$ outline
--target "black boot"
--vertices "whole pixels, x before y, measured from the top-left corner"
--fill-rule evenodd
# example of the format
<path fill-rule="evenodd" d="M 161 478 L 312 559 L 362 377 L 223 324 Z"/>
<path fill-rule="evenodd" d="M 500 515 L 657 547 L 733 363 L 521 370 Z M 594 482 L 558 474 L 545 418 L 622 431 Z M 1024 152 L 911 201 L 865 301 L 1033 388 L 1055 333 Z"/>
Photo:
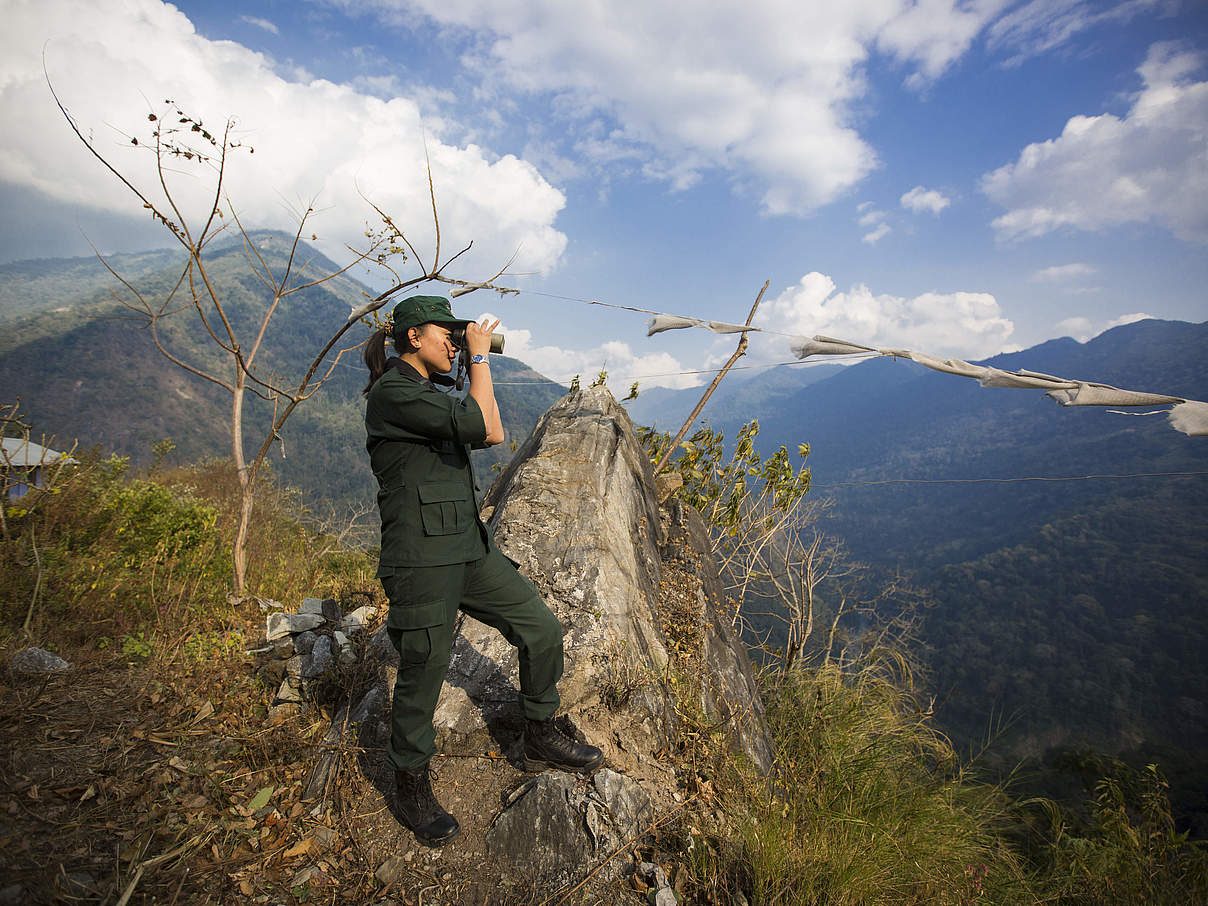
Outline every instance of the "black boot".
<path fill-rule="evenodd" d="M 527 771 L 538 771 L 553 769 L 590 774 L 603 764 L 604 756 L 602 750 L 594 746 L 579 743 L 561 730 L 552 718 L 542 721 L 527 719 L 523 744 L 524 766 Z"/>
<path fill-rule="evenodd" d="M 458 821 L 444 809 L 436 799 L 431 787 L 430 770 L 427 765 L 415 771 L 395 770 L 398 806 L 403 822 L 415 835 L 420 842 L 429 846 L 442 846 L 460 833 Z"/>

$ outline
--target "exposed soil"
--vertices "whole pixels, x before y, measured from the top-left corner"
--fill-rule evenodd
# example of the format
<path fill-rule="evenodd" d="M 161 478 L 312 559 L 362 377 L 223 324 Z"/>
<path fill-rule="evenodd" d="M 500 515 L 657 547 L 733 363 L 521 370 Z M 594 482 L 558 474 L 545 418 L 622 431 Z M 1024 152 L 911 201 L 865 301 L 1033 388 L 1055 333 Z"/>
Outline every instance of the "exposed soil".
<path fill-rule="evenodd" d="M 534 882 L 549 866 L 504 870 L 490 861 L 484 834 L 510 794 L 529 778 L 497 750 L 444 756 L 435 761 L 437 795 L 462 824 L 462 835 L 443 849 L 424 848 L 395 818 L 391 775 L 380 746 L 344 745 L 325 797 L 317 801 L 301 799 L 330 719 L 318 711 L 266 721 L 267 690 L 257 681 L 253 660 L 239 652 L 203 665 L 129 661 L 96 652 L 76 657 L 71 671 L 42 678 L 0 674 L 0 812 L 6 817 L 0 839 L 0 904 L 98 903 L 117 904 L 339 903 L 356 904 L 642 903 L 646 898 L 617 877 L 617 865 L 633 858 L 629 848 L 615 854 L 607 872 L 596 865 L 576 866 L 572 883 L 546 889 Z"/>

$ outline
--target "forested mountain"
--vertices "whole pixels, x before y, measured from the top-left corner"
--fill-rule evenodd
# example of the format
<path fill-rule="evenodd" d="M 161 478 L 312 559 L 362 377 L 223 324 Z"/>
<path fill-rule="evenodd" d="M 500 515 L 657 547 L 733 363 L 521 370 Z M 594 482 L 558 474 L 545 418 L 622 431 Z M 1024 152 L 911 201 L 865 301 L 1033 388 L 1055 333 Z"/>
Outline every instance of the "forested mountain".
<path fill-rule="evenodd" d="M 836 503 L 826 528 L 844 541 L 854 556 L 884 573 L 903 569 L 937 602 L 924 618 L 923 642 L 940 723 L 964 746 L 979 746 L 992 730 L 998 733 L 992 751 L 1003 763 L 1082 745 L 1137 759 L 1155 759 L 1171 773 L 1181 811 L 1208 834 L 1208 682 L 1208 438 L 1190 438 L 1172 429 L 1163 415 L 1129 416 L 1094 408 L 1060 408 L 1038 391 L 987 389 L 970 380 L 932 372 L 909 362 L 877 358 L 784 394 L 787 380 L 771 378 L 765 403 L 748 393 L 741 408 L 713 399 L 704 415 L 731 440 L 743 422 L 759 419 L 761 452 L 808 442 L 815 493 Z M 1023 369 L 1208 401 L 1208 325 L 1150 320 L 1115 328 L 1084 344 L 1067 338 L 988 360 L 1006 370 Z M 1173 472 L 1202 473 L 1186 476 L 1083 478 L 1096 475 L 1132 476 Z"/>
<path fill-rule="evenodd" d="M 53 436 L 55 448 L 67 448 L 77 439 L 85 448 L 98 444 L 141 465 L 152 460 L 154 445 L 169 437 L 177 447 L 172 457 L 182 462 L 230 455 L 230 394 L 166 361 L 153 347 L 148 331 L 113 295 L 131 295 L 96 259 L 54 259 L 0 265 L 0 398 L 9 403 L 20 396 L 23 412 L 37 435 Z M 293 413 L 269 460 L 275 476 L 312 497 L 321 508 L 372 501 L 375 488 L 364 449 L 362 388 L 367 374 L 357 349 L 341 358 L 329 383 Z M 285 298 L 273 319 L 258 363 L 272 373 L 295 382 L 329 336 L 343 324 L 351 308 L 363 303 L 367 289 L 350 278 L 342 277 Z M 475 454 L 486 486 L 491 466 L 511 456 L 511 442 L 524 440 L 536 420 L 565 390 L 517 361 L 500 356 L 492 360 L 507 437 L 504 444 Z M 225 296 L 235 328 L 247 337 L 270 295 L 250 269 L 241 242 L 230 242 L 210 251 L 210 272 Z M 172 249 L 110 258 L 110 265 L 148 299 L 163 299 L 178 279 L 183 257 Z M 183 357 L 226 377 L 233 367 L 187 308 L 163 322 L 168 345 Z M 279 234 L 255 233 L 259 253 L 277 270 L 283 268 L 290 239 Z M 261 443 L 268 405 L 250 395 L 246 443 Z M 299 258 L 310 278 L 337 268 L 305 245 Z M 349 346 L 360 342 L 368 332 L 358 325 L 347 334 Z"/>

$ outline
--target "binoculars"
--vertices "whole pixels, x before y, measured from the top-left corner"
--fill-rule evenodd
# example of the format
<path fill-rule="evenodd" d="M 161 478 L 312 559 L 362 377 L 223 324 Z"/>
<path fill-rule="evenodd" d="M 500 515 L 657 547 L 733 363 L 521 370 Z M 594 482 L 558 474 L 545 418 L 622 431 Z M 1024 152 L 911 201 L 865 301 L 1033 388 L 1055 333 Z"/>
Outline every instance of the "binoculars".
<path fill-rule="evenodd" d="M 462 350 L 466 349 L 466 331 L 464 327 L 456 327 L 450 330 L 449 339 L 452 345 L 458 349 Z M 504 349 L 504 335 L 497 333 L 492 333 L 490 339 L 490 352 L 493 354 L 501 354 Z"/>

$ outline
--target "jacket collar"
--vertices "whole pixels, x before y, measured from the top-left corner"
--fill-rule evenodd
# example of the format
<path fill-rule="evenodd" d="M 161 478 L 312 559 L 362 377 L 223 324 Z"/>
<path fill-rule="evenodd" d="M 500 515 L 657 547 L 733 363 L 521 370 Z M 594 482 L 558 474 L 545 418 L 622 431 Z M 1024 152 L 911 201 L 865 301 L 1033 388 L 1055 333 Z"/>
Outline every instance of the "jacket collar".
<path fill-rule="evenodd" d="M 387 369 L 393 368 L 406 378 L 426 385 L 435 389 L 437 385 L 448 387 L 454 386 L 454 380 L 443 374 L 437 374 L 425 379 L 415 368 L 400 357 L 395 356 L 389 358 L 386 363 Z"/>

